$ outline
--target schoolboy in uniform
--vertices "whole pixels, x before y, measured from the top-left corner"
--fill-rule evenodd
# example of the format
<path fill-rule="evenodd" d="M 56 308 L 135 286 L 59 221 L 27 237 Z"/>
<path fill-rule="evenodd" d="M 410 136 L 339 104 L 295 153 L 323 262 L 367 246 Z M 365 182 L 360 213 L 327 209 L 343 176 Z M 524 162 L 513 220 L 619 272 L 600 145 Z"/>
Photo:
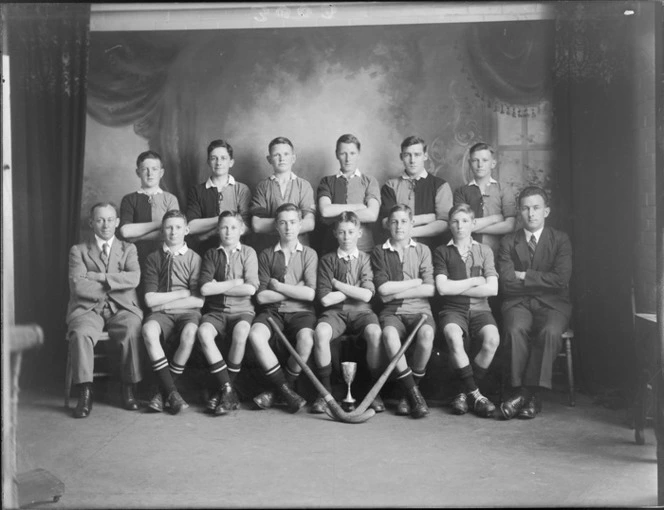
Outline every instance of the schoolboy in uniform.
<path fill-rule="evenodd" d="M 495 180 L 492 176 L 492 172 L 496 165 L 495 152 L 492 146 L 483 142 L 478 142 L 469 149 L 469 165 L 474 179 L 455 190 L 453 199 L 454 205 L 465 203 L 470 205 L 475 215 L 475 225 L 473 229 L 473 237 L 477 242 L 489 246 L 496 254 L 502 236 L 513 231 L 515 227 L 516 215 L 516 203 L 511 187 Z"/>
<path fill-rule="evenodd" d="M 254 249 L 239 242 L 245 231 L 245 225 L 239 211 L 222 211 L 218 221 L 218 234 L 221 241 L 219 248 L 208 250 L 204 255 L 200 279 L 201 293 L 206 299 L 206 312 L 202 319 L 198 332 L 198 340 L 218 384 L 207 406 L 207 411 L 219 415 L 239 408 L 239 400 L 233 386 L 243 360 L 250 327 L 255 315 L 251 298 L 259 287 L 257 257 Z M 230 342 L 230 350 L 226 364 L 215 342 L 217 335 L 221 336 L 222 342 Z"/>
<path fill-rule="evenodd" d="M 166 211 L 179 209 L 178 200 L 174 195 L 161 189 L 160 182 L 165 172 L 160 155 L 154 151 L 145 151 L 138 155 L 136 172 L 141 182 L 140 189 L 123 197 L 120 208 L 120 227 L 119 232 L 123 239 L 136 245 L 139 261 L 142 268 L 148 255 L 161 246 L 162 218 Z"/>
<path fill-rule="evenodd" d="M 358 242 L 363 234 L 360 220 L 354 212 L 342 212 L 333 223 L 334 234 L 338 242 L 338 249 L 323 256 L 319 261 L 317 297 L 325 310 L 320 317 L 316 326 L 314 341 L 314 359 L 316 363 L 318 377 L 330 393 L 331 357 L 330 342 L 347 331 L 353 334 L 361 334 L 367 343 L 366 362 L 374 380 L 380 376 L 381 348 L 381 328 L 377 317 L 371 308 L 370 302 L 375 292 L 370 256 L 358 248 Z M 312 404 L 311 413 L 324 413 L 326 406 L 324 399 L 320 397 Z M 377 396 L 370 406 L 378 413 L 385 410 L 381 397 Z"/>
<path fill-rule="evenodd" d="M 438 247 L 434 253 L 434 271 L 436 287 L 443 300 L 438 324 L 443 333 L 451 354 L 452 364 L 463 389 L 452 402 L 452 409 L 455 414 L 464 415 L 469 407 L 480 417 L 492 417 L 495 410 L 493 403 L 480 393 L 477 385 L 486 373 L 493 359 L 499 343 L 498 329 L 488 303 L 488 297 L 498 295 L 498 276 L 494 266 L 493 253 L 490 248 L 475 241 L 471 237 L 474 221 L 473 211 L 469 205 L 461 203 L 454 206 L 449 212 L 449 224 L 453 239 L 445 246 Z M 465 349 L 464 338 L 469 344 L 476 339 L 481 339 L 481 349 L 471 363 Z"/>
<path fill-rule="evenodd" d="M 276 211 L 276 227 L 279 234 L 279 241 L 273 246 L 262 251 L 258 257 L 259 288 L 256 299 L 261 308 L 252 325 L 249 335 L 249 340 L 267 379 L 286 402 L 290 412 L 295 413 L 305 405 L 306 401 L 290 388 L 301 372 L 301 368 L 293 358 L 289 358 L 285 375 L 273 350 L 274 342 L 272 325 L 267 320 L 270 316 L 289 339 L 295 339 L 295 347 L 299 355 L 307 362 L 313 348 L 313 337 L 316 320 L 313 304 L 315 298 L 316 278 L 318 257 L 315 251 L 299 242 L 298 237 L 303 223 L 301 210 L 295 205 L 288 203 L 278 207 Z M 259 408 L 264 409 L 271 407 L 274 401 L 274 391 L 267 391 L 255 397 L 254 401 Z"/>
<path fill-rule="evenodd" d="M 389 230 L 387 214 L 397 204 L 407 204 L 413 213 L 413 221 L 412 236 L 415 241 L 426 244 L 431 250 L 440 243 L 440 236 L 448 230 L 447 215 L 452 205 L 452 192 L 449 184 L 443 179 L 428 173 L 425 168 L 425 162 L 428 158 L 427 147 L 424 140 L 416 136 L 409 136 L 402 142 L 400 157 L 404 165 L 404 172 L 400 177 L 389 179 L 381 189 L 381 215 L 383 227 Z"/>
<path fill-rule="evenodd" d="M 569 292 L 569 284 L 572 272 L 572 247 L 567 234 L 544 225 L 550 211 L 547 192 L 538 186 L 529 186 L 520 193 L 518 201 L 524 228 L 503 237 L 498 254 L 499 283 L 501 287 L 504 340 L 511 353 L 511 380 L 514 391 L 513 395 L 501 404 L 500 409 L 505 420 L 517 416 L 524 419 L 535 418 L 537 406 L 536 399 L 542 388 L 551 388 L 552 368 L 553 362 L 560 351 L 562 340 L 561 336 L 568 326 L 572 309 Z"/>
<path fill-rule="evenodd" d="M 111 340 L 119 345 L 123 407 L 128 410 L 138 410 L 138 404 L 133 394 L 133 385 L 142 379 L 140 332 L 143 313 L 139 307 L 136 291 L 140 278 L 140 269 L 135 245 L 115 238 L 115 232 L 119 223 L 116 206 L 108 202 L 96 203 L 91 209 L 89 222 L 94 234 L 90 241 L 73 246 L 69 253 L 69 280 L 70 296 L 67 313 L 67 331 L 73 371 L 73 381 L 79 391 L 78 403 L 73 413 L 74 418 L 85 418 L 90 414 L 92 407 L 92 386 L 94 366 L 94 348 L 102 331 L 106 329 Z"/>
<path fill-rule="evenodd" d="M 184 240 L 188 230 L 186 216 L 180 210 L 170 210 L 163 216 L 162 229 L 164 240 L 162 247 L 148 256 L 143 274 L 143 289 L 145 293 L 145 302 L 150 311 L 144 322 L 142 330 L 144 340 L 153 369 L 159 383 L 160 390 L 155 393 L 149 402 L 149 408 L 157 412 L 164 411 L 164 396 L 170 407 L 170 412 L 175 415 L 188 406 L 177 390 L 175 383 L 184 370 L 193 348 L 204 302 L 200 296 L 198 283 L 201 266 L 201 257 L 188 247 Z M 164 343 L 169 343 L 172 337 L 179 333 L 179 343 L 171 362 L 170 366 L 160 340 L 163 336 Z"/>
<path fill-rule="evenodd" d="M 379 314 L 380 323 L 383 330 L 383 341 L 388 358 L 394 357 L 400 348 L 403 340 L 420 319 L 421 314 L 426 314 L 427 318 L 416 334 L 415 345 L 412 361 L 413 369 L 408 366 L 405 356 L 401 357 L 396 366 L 396 377 L 406 392 L 397 405 L 397 415 L 410 415 L 417 419 L 429 415 L 429 409 L 417 385 L 424 375 L 432 351 L 435 327 L 429 302 L 435 291 L 431 253 L 427 246 L 412 239 L 411 233 L 414 229 L 413 213 L 409 206 L 400 203 L 390 210 L 387 218 L 391 237 L 382 245 L 375 247 L 372 253 L 372 264 L 376 289 L 384 305 Z"/>
<path fill-rule="evenodd" d="M 190 231 L 190 244 L 202 257 L 208 249 L 219 247 L 219 240 L 217 232 L 218 216 L 224 210 L 238 211 L 247 225 L 249 220 L 249 206 L 251 199 L 251 193 L 247 185 L 237 181 L 229 172 L 234 165 L 234 153 L 232 145 L 223 139 L 211 141 L 207 149 L 207 162 L 210 172 L 209 178 L 203 183 L 193 186 L 189 191 L 187 201 L 187 215 Z"/>
<path fill-rule="evenodd" d="M 343 212 L 354 212 L 361 222 L 361 235 L 357 242 L 358 249 L 369 254 L 374 247 L 373 228 L 373 223 L 377 221 L 380 207 L 380 190 L 378 182 L 374 177 L 361 173 L 358 168 L 358 162 L 360 155 L 360 142 L 353 134 L 344 134 L 337 140 L 335 153 L 340 166 L 339 172 L 334 175 L 326 176 L 321 179 L 317 192 L 318 209 L 321 217 L 318 227 L 321 231 L 321 253 L 327 253 L 336 249 L 337 245 L 333 227 L 334 220 Z"/>
<path fill-rule="evenodd" d="M 313 190 L 311 184 L 306 180 L 296 176 L 291 170 L 296 160 L 296 156 L 292 142 L 288 138 L 279 137 L 274 139 L 269 143 L 267 161 L 272 166 L 273 174 L 256 185 L 251 203 L 251 223 L 254 233 L 254 247 L 259 254 L 263 249 L 274 246 L 279 240 L 278 230 L 276 226 L 276 212 L 278 207 L 286 203 L 295 204 L 301 211 L 303 216 L 299 241 L 305 246 L 309 246 L 309 232 L 313 231 L 315 226 L 315 206 Z"/>

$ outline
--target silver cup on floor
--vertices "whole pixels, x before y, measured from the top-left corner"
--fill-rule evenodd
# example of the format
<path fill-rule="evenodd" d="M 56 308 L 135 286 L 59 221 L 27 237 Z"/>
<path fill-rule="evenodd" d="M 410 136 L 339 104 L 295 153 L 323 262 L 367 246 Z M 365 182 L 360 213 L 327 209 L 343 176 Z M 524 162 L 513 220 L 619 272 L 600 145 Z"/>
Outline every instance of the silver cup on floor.
<path fill-rule="evenodd" d="M 353 362 L 342 362 L 341 367 L 343 378 L 347 385 L 347 394 L 342 403 L 342 408 L 347 412 L 352 412 L 355 408 L 355 404 L 356 400 L 352 397 L 351 390 L 351 385 L 356 375 L 357 369 L 357 363 Z"/>

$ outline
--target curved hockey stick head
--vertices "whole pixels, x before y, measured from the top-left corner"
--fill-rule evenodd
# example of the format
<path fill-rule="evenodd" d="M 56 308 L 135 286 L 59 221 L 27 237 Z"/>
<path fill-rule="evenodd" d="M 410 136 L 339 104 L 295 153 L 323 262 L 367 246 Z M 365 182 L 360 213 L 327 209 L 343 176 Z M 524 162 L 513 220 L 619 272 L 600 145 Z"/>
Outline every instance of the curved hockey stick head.
<path fill-rule="evenodd" d="M 325 410 L 327 415 L 336 420 L 346 423 L 363 423 L 375 415 L 375 411 L 373 409 L 369 409 L 358 415 L 352 415 L 344 411 L 338 403 L 333 399 L 330 400 L 326 400 L 327 406 Z"/>

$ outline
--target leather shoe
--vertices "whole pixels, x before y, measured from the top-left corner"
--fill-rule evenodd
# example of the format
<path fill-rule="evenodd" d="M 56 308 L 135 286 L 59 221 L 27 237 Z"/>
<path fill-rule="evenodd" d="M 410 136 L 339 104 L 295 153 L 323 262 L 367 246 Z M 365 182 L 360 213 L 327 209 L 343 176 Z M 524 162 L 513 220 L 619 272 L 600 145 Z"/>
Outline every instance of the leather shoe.
<path fill-rule="evenodd" d="M 397 405 L 396 412 L 395 414 L 398 416 L 407 416 L 411 414 L 411 408 L 407 398 L 404 395 L 399 401 Z"/>
<path fill-rule="evenodd" d="M 380 395 L 377 395 L 370 405 L 370 408 L 374 410 L 377 413 L 384 412 L 385 410 L 385 406 L 383 401 Z"/>
<path fill-rule="evenodd" d="M 230 411 L 239 409 L 239 399 L 235 391 L 230 383 L 225 383 L 221 389 L 220 406 L 222 406 L 225 410 Z"/>
<path fill-rule="evenodd" d="M 212 395 L 207 402 L 205 411 L 210 414 L 214 414 L 220 402 L 221 396 L 219 392 L 217 392 Z"/>
<path fill-rule="evenodd" d="M 413 386 L 408 392 L 408 397 L 410 401 L 412 407 L 411 416 L 414 418 L 423 418 L 429 414 L 429 409 L 424 398 L 419 390 L 418 386 Z"/>
<path fill-rule="evenodd" d="M 522 408 L 521 408 L 517 414 L 518 419 L 531 419 L 535 418 L 537 413 L 536 410 L 535 396 L 529 398 Z"/>
<path fill-rule="evenodd" d="M 272 407 L 274 403 L 275 396 L 273 391 L 266 391 L 253 398 L 254 403 L 258 406 L 259 409 L 268 409 Z"/>
<path fill-rule="evenodd" d="M 459 393 L 454 399 L 451 404 L 453 414 L 458 415 L 465 415 L 468 411 L 468 407 L 467 398 L 465 393 Z"/>
<path fill-rule="evenodd" d="M 138 410 L 139 407 L 133 393 L 133 384 L 122 384 L 122 397 L 123 407 L 127 410 Z"/>
<path fill-rule="evenodd" d="M 289 413 L 297 413 L 300 409 L 306 405 L 306 400 L 299 395 L 293 390 L 290 387 L 286 382 L 278 387 L 279 394 L 283 397 L 286 403 Z"/>
<path fill-rule="evenodd" d="M 519 394 L 511 397 L 505 401 L 501 403 L 500 407 L 501 413 L 504 419 L 508 420 L 514 418 L 523 407 L 526 403 L 526 398 L 522 395 Z"/>
<path fill-rule="evenodd" d="M 170 412 L 174 415 L 180 413 L 182 410 L 187 408 L 188 406 L 177 390 L 173 390 L 168 394 L 167 400 L 170 406 Z"/>
<path fill-rule="evenodd" d="M 77 405 L 73 412 L 73 416 L 76 418 L 86 418 L 90 414 L 92 407 L 92 389 L 90 383 L 85 383 L 80 386 L 78 401 Z"/>
<path fill-rule="evenodd" d="M 308 411 L 312 414 L 324 414 L 327 407 L 326 401 L 323 397 L 319 396 L 313 403 Z"/>
<path fill-rule="evenodd" d="M 162 397 L 161 391 L 157 391 L 150 400 L 148 405 L 148 409 L 157 412 L 163 412 L 164 408 L 163 395 Z"/>
<path fill-rule="evenodd" d="M 474 392 L 469 393 L 467 397 L 469 402 L 469 406 L 477 416 L 487 418 L 493 417 L 495 410 L 495 405 L 486 397 L 479 392 L 479 389 Z"/>

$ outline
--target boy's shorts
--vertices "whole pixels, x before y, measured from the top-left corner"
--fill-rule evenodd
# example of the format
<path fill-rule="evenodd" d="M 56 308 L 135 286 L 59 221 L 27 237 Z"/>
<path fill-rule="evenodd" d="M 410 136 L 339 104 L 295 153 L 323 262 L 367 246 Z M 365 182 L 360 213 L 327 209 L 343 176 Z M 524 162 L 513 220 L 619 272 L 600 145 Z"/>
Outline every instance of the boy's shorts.
<path fill-rule="evenodd" d="M 148 315 L 144 321 L 144 325 L 150 321 L 155 321 L 160 326 L 164 342 L 168 343 L 174 331 L 180 333 L 187 324 L 192 323 L 198 326 L 201 318 L 201 313 L 197 309 L 180 313 L 158 312 L 153 312 Z M 173 335 L 179 343 L 179 335 Z"/>
<path fill-rule="evenodd" d="M 270 343 L 273 347 L 281 344 L 275 339 L 276 335 L 271 324 L 266 320 L 270 317 L 276 322 L 277 326 L 289 340 L 293 345 L 295 341 L 296 334 L 302 329 L 307 328 L 314 330 L 316 323 L 316 315 L 310 311 L 287 313 L 282 313 L 272 309 L 269 309 L 258 314 L 254 320 L 253 324 L 262 323 L 269 329 L 272 334 Z"/>
<path fill-rule="evenodd" d="M 497 326 L 495 319 L 490 311 L 478 310 L 469 310 L 465 312 L 457 310 L 442 310 L 438 316 L 438 324 L 440 331 L 444 331 L 445 326 L 449 324 L 456 324 L 461 328 L 465 336 L 465 344 L 471 340 L 477 338 L 481 329 L 488 325 Z"/>
<path fill-rule="evenodd" d="M 200 323 L 201 325 L 206 322 L 211 324 L 222 337 L 226 337 L 228 334 L 232 334 L 233 329 L 239 322 L 244 321 L 248 322 L 250 326 L 254 320 L 255 314 L 250 312 L 234 313 L 229 313 L 218 311 L 213 311 L 205 314 L 201 319 Z"/>
<path fill-rule="evenodd" d="M 331 326 L 332 330 L 332 340 L 347 332 L 350 334 L 362 334 L 367 326 L 373 324 L 380 326 L 378 318 L 374 312 L 370 310 L 353 311 L 331 310 L 326 310 L 318 320 L 318 324 L 325 322 Z"/>
<path fill-rule="evenodd" d="M 404 340 L 407 334 L 414 328 L 421 318 L 421 314 L 400 314 L 398 315 L 391 313 L 381 313 L 379 317 L 381 326 L 383 329 L 389 326 L 396 328 L 400 338 Z M 435 333 L 435 322 L 430 313 L 426 313 L 426 319 L 422 326 L 429 325 Z"/>

